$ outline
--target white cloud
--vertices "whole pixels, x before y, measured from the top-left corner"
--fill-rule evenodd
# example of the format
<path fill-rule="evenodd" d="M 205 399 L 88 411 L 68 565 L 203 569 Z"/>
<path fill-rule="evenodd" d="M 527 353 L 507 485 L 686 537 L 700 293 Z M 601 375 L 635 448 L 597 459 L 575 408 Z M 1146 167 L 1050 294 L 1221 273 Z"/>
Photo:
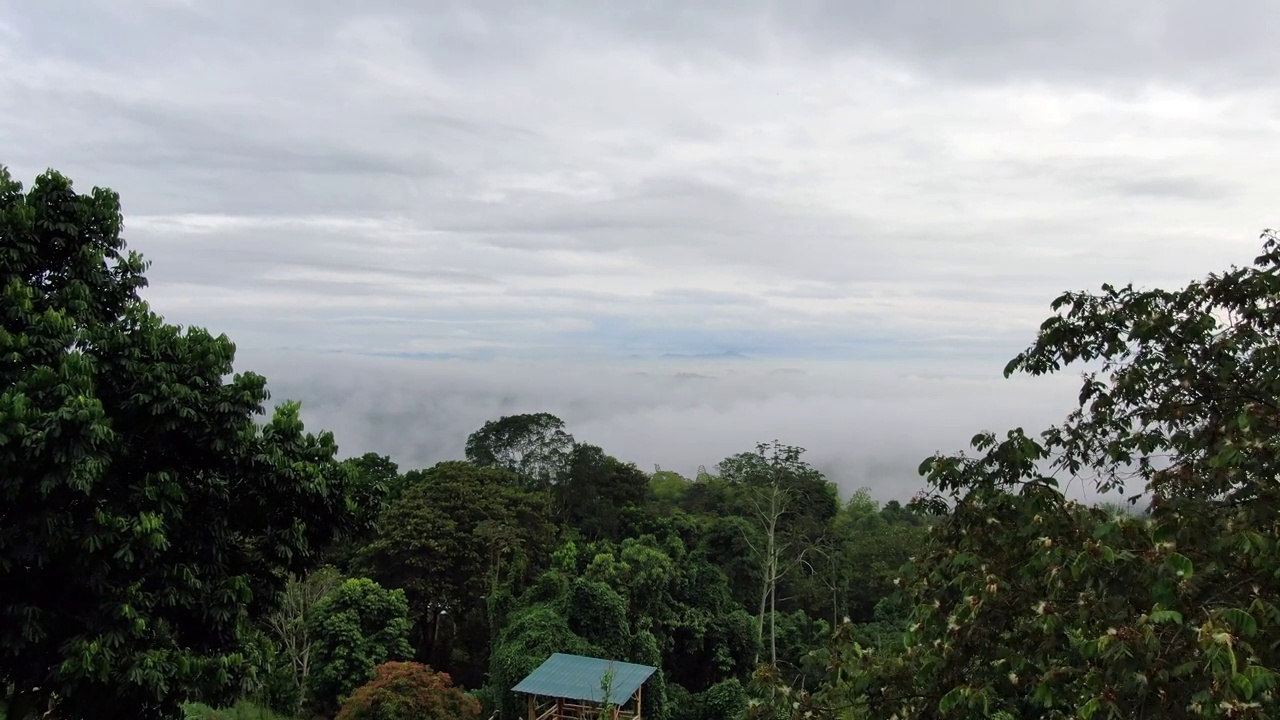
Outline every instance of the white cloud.
<path fill-rule="evenodd" d="M 1030 6 L 1010 0 L 894 6 L 870 2 L 585 4 L 562 2 L 541 10 L 488 1 L 446 6 L 381 0 L 372 4 L 137 1 L 88 4 L 50 1 L 0 9 L 0 107 L 1 160 L 26 179 L 47 167 L 121 191 L 130 242 L 154 262 L 147 296 L 169 320 L 225 331 L 249 352 L 287 348 L 331 361 L 336 352 L 582 359 L 620 358 L 737 350 L 761 357 L 918 360 L 944 372 L 962 358 L 991 373 L 1031 335 L 1058 291 L 1110 282 L 1172 285 L 1251 257 L 1280 197 L 1280 49 L 1266 40 L 1280 27 L 1280 6 L 1259 0 L 1236 0 L 1212 11 L 1182 0 Z M 724 433 L 749 446 L 773 414 L 789 424 L 784 407 L 760 402 L 755 426 L 723 424 L 719 411 L 696 406 L 644 421 L 682 429 L 674 437 L 624 424 L 625 410 L 585 419 L 595 431 L 677 444 Z M 530 378 L 506 365 L 477 365 L 494 388 Z M 928 407 L 964 422 L 972 398 L 954 397 Z M 766 372 L 752 382 L 769 388 L 781 381 Z M 865 416 L 893 411 L 855 404 Z M 835 412 L 817 401 L 804 412 Z"/>
<path fill-rule="evenodd" d="M 691 476 L 701 464 L 710 467 L 728 455 L 752 449 L 756 441 L 776 439 L 809 449 L 806 458 L 823 470 L 846 492 L 867 486 L 880 498 L 907 497 L 922 485 L 915 469 L 924 457 L 936 451 L 961 449 L 979 429 L 1003 430 L 1020 423 L 1033 430 L 1058 419 L 1078 388 L 1074 377 L 1004 380 L 986 364 L 953 358 L 942 375 L 931 361 L 800 362 L 785 366 L 755 362 L 682 359 L 647 361 L 542 360 L 473 362 L 356 358 L 249 352 L 241 359 L 271 377 L 274 397 L 303 400 L 304 419 L 312 425 L 334 429 L 345 452 L 375 451 L 390 454 L 406 468 L 461 455 L 466 436 L 488 419 L 512 413 L 548 411 L 562 417 L 579 440 L 595 443 L 649 470 L 656 464 Z"/>

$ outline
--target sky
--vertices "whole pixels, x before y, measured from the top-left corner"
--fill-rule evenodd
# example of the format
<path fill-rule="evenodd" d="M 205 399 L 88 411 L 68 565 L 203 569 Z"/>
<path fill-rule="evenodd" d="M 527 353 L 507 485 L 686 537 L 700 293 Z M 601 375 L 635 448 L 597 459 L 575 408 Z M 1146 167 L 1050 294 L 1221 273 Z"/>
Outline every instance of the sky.
<path fill-rule="evenodd" d="M 467 2 L 288 0 L 0 0 L 0 161 L 26 182 L 47 168 L 121 193 L 128 243 L 152 262 L 146 299 L 171 322 L 227 333 L 239 346 L 239 366 L 266 374 L 275 397 L 301 399 L 308 424 L 334 430 L 344 453 L 385 452 L 408 468 L 460 455 L 467 433 L 502 413 L 550 411 L 565 419 L 574 434 L 624 459 L 687 473 L 772 438 L 798 445 L 845 490 L 867 486 L 878 498 L 907 497 L 919 486 L 915 468 L 927 453 L 960 450 L 977 430 L 1043 426 L 1067 414 L 1078 378 L 1002 379 L 1003 363 L 1029 342 L 1058 292 L 1110 282 L 1172 287 L 1254 257 L 1262 229 L 1280 225 L 1280 4 L 1272 0 L 1027 2 L 1023 0 L 635 2 Z"/>

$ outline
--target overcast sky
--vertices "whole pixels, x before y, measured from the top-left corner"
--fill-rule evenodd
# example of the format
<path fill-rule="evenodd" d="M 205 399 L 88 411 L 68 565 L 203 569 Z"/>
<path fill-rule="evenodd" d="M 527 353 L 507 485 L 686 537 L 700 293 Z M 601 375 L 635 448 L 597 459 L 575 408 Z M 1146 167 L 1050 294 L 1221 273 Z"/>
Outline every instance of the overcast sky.
<path fill-rule="evenodd" d="M 907 496 L 921 453 L 959 448 L 975 430 L 1047 422 L 1066 414 L 1072 380 L 1000 381 L 1002 363 L 1028 342 L 1057 292 L 1111 282 L 1169 286 L 1254 257 L 1261 229 L 1280 224 L 1280 2 L 959 0 L 790 2 L 477 2 L 285 0 L 0 0 L 0 161 L 26 182 L 47 167 L 122 193 L 129 244 L 153 261 L 147 297 L 168 320 L 229 333 L 245 365 L 267 374 L 277 395 L 302 398 L 311 422 L 336 430 L 345 453 L 379 450 L 410 466 L 457 455 L 468 431 L 498 413 L 548 409 L 621 458 L 688 471 L 774 436 L 804 446 L 847 487 L 869 485 L 881 496 Z M 747 356 L 722 362 L 658 357 L 726 352 Z"/>

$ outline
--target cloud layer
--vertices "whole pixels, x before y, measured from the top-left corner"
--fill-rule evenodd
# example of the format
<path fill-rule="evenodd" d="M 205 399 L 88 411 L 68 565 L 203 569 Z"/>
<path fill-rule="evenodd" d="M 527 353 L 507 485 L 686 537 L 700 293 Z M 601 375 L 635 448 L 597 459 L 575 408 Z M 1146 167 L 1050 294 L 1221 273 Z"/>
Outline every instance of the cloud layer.
<path fill-rule="evenodd" d="M 353 409 L 329 417 L 357 447 L 388 447 L 424 462 L 461 446 L 457 431 L 509 398 L 574 409 L 579 435 L 606 438 L 631 459 L 693 463 L 693 447 L 741 447 L 795 429 L 794 442 L 874 465 L 837 427 L 918 435 L 930 451 L 945 427 L 1013 423 L 1021 398 L 997 407 L 940 380 L 926 404 L 841 405 L 812 391 L 801 405 L 778 366 L 822 361 L 824 393 L 847 400 L 886 363 L 922 363 L 923 374 L 991 373 L 1028 340 L 1057 291 L 1109 282 L 1170 285 L 1252 257 L 1260 229 L 1274 224 L 1280 162 L 1280 6 L 1270 0 L 1029 3 L 1013 0 L 884 2 L 517 3 L 138 0 L 45 1 L 0 6 L 0 160 L 27 179 L 47 167 L 122 192 L 130 242 L 153 261 L 148 299 L 172 321 L 228 332 L 246 352 L 295 358 L 270 377 L 327 407 L 322 390 L 361 377 L 356 406 L 418 388 L 423 416 L 394 423 L 400 439 L 371 438 Z M 714 381 L 754 399 L 750 412 L 684 384 L 615 388 L 637 358 L 727 352 L 748 354 L 752 381 Z M 430 359 L 468 358 L 466 393 L 454 393 L 455 366 Z M 559 386 L 536 368 L 579 367 Z M 413 439 L 448 425 L 451 439 Z"/>
<path fill-rule="evenodd" d="M 678 359 L 612 362 L 534 361 L 428 361 L 249 353 L 243 359 L 272 379 L 275 396 L 301 398 L 308 421 L 333 430 L 345 446 L 389 454 L 405 467 L 418 467 L 442 458 L 461 457 L 466 436 L 487 420 L 512 413 L 550 411 L 563 418 L 579 441 L 593 442 L 649 471 L 656 465 L 690 476 L 732 454 L 752 450 L 756 441 L 780 440 L 807 448 L 806 458 L 847 492 L 865 486 L 882 499 L 908 496 L 921 486 L 915 468 L 929 454 L 963 448 L 976 431 L 1021 425 L 1035 429 L 1060 419 L 1078 388 L 1074 377 L 1002 380 L 999 373 L 973 364 L 953 364 L 947 374 L 936 374 L 937 362 L 801 362 L 782 367 L 758 361 Z"/>

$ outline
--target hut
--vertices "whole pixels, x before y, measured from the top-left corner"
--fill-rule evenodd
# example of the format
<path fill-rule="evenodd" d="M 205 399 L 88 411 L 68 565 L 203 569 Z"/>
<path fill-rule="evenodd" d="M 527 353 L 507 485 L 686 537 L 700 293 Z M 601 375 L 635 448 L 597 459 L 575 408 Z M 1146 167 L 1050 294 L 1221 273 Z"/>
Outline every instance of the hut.
<path fill-rule="evenodd" d="M 513 692 L 524 694 L 528 697 L 528 720 L 642 720 L 642 685 L 656 671 L 655 667 L 583 656 L 555 653 L 513 688 Z M 606 702 L 612 707 L 606 714 L 605 709 Z"/>

